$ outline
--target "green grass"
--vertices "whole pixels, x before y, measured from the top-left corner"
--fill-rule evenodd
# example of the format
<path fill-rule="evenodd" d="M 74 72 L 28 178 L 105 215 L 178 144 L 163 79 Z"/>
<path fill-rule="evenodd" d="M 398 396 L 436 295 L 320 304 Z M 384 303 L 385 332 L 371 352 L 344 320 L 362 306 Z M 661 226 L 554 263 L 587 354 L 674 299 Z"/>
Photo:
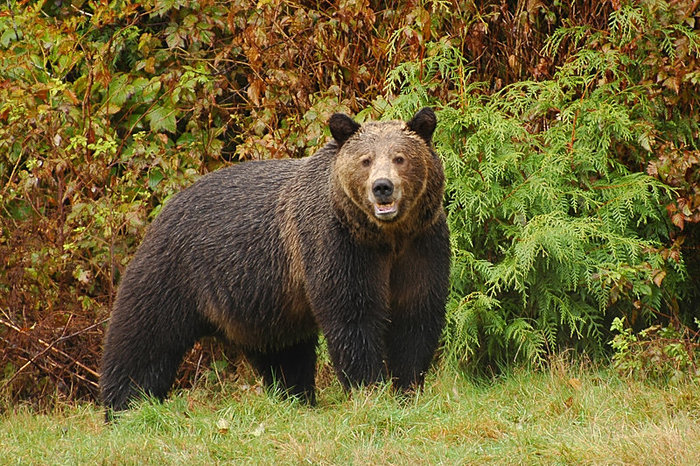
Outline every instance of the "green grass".
<path fill-rule="evenodd" d="M 447 368 L 431 375 L 421 396 L 403 402 L 384 387 L 355 392 L 352 397 L 345 396 L 335 381 L 321 388 L 318 407 L 310 408 L 263 394 L 254 381 L 219 384 L 181 392 L 163 404 L 143 403 L 112 425 L 104 425 L 102 411 L 92 404 L 74 405 L 59 404 L 50 414 L 39 414 L 26 407 L 15 407 L 2 415 L 0 427 L 0 464 L 13 464 L 451 464 L 697 464 L 700 457 L 700 383 L 688 381 L 670 386 L 619 378 L 605 370 L 587 369 L 556 363 L 548 372 L 518 371 L 487 383 L 464 380 Z"/>

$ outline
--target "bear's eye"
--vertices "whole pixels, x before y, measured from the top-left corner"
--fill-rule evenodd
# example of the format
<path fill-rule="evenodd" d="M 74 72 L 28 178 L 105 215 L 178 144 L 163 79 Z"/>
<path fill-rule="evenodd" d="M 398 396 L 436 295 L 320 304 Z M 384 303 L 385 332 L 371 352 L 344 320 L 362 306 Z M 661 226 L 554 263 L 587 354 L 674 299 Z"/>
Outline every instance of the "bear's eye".
<path fill-rule="evenodd" d="M 364 167 L 369 167 L 371 164 L 371 159 L 369 158 L 363 158 L 361 161 L 361 165 Z"/>
<path fill-rule="evenodd" d="M 393 159 L 393 162 L 398 165 L 403 165 L 401 164 L 405 163 L 405 158 L 402 156 L 398 156 Z"/>

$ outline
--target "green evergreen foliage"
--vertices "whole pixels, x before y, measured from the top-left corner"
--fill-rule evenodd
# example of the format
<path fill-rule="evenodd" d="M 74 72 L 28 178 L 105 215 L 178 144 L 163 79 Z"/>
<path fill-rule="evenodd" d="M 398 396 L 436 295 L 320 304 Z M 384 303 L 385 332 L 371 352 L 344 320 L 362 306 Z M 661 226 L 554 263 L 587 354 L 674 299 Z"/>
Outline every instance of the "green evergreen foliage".
<path fill-rule="evenodd" d="M 669 240 L 670 223 L 663 207 L 671 199 L 672 189 L 649 175 L 632 171 L 620 161 L 620 152 L 635 158 L 647 157 L 651 130 L 649 104 L 644 86 L 624 86 L 629 80 L 615 54 L 581 50 L 549 80 L 518 82 L 490 95 L 479 93 L 480 86 L 462 87 L 463 77 L 470 73 L 456 50 L 444 44 L 434 48 L 417 73 L 415 65 L 406 64 L 389 74 L 389 89 L 404 90 L 394 103 L 399 108 L 435 103 L 429 98 L 432 88 L 448 81 L 458 91 L 439 113 L 440 130 L 435 139 L 438 152 L 444 156 L 447 175 L 447 206 L 454 248 L 453 284 L 445 349 L 452 360 L 475 367 L 521 361 L 539 364 L 551 353 L 572 346 L 598 355 L 604 350 L 611 316 L 633 315 L 649 321 L 664 305 L 664 290 L 684 279 L 683 262 L 662 255 L 661 245 Z"/>

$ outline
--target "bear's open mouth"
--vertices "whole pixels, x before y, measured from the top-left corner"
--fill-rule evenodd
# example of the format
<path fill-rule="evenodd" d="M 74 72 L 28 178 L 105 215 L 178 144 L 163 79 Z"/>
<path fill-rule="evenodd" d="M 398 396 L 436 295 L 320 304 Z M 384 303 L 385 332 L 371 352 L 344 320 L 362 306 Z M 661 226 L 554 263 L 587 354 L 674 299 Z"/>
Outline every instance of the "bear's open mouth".
<path fill-rule="evenodd" d="M 397 204 L 394 200 L 390 203 L 386 204 L 374 203 L 374 208 L 375 214 L 378 218 L 389 219 L 394 217 L 397 213 Z"/>

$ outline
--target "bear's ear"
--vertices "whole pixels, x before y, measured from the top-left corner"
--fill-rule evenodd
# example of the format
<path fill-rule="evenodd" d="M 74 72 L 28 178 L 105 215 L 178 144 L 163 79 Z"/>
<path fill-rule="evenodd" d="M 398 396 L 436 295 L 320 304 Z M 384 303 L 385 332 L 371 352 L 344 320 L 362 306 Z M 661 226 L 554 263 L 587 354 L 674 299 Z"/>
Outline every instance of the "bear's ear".
<path fill-rule="evenodd" d="M 348 116 L 342 113 L 334 113 L 329 120 L 329 125 L 332 136 L 338 143 L 340 147 L 362 126 L 357 123 Z"/>
<path fill-rule="evenodd" d="M 434 130 L 435 130 L 437 121 L 436 116 L 432 108 L 426 107 L 417 112 L 411 120 L 407 124 L 408 129 L 414 132 L 429 144 L 430 144 Z"/>

